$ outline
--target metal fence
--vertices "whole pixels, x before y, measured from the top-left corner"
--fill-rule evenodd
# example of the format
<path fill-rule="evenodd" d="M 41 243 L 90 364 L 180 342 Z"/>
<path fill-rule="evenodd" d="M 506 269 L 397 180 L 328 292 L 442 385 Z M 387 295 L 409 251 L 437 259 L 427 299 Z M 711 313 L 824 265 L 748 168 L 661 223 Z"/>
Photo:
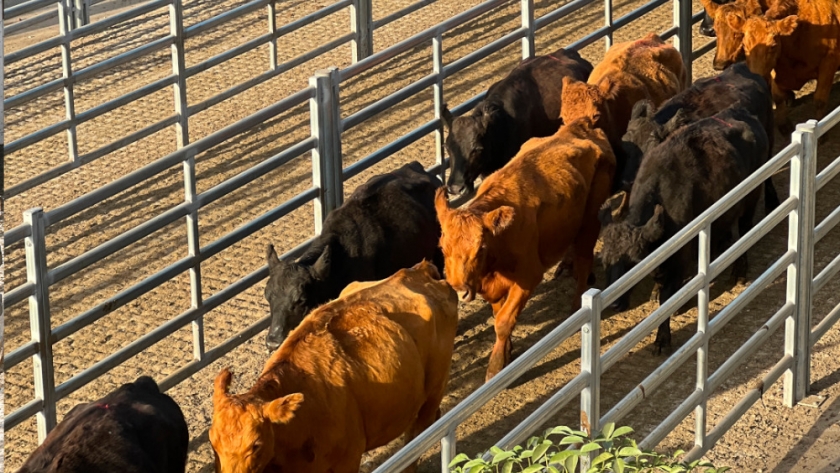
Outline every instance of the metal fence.
<path fill-rule="evenodd" d="M 6 246 L 25 240 L 27 282 L 5 294 L 4 308 L 28 300 L 32 340 L 8 354 L 3 364 L 6 370 L 32 357 L 34 369 L 35 398 L 6 417 L 7 430 L 35 414 L 41 442 L 56 422 L 56 402 L 186 325 L 193 326 L 193 360 L 159 383 L 164 390 L 172 387 L 264 330 L 269 323 L 266 317 L 211 349 L 204 346 L 203 316 L 267 277 L 265 265 L 204 300 L 201 296 L 201 263 L 305 204 L 314 200 L 316 234 L 328 212 L 341 204 L 344 195 L 343 182 L 433 132 L 436 138 L 436 165 L 429 169 L 445 172 L 441 118 L 445 78 L 519 40 L 524 58 L 533 56 L 536 31 L 595 1 L 576 0 L 535 19 L 533 0 L 520 0 L 522 27 L 446 65 L 442 53 L 443 33 L 512 2 L 503 0 L 488 1 L 382 51 L 359 60 L 347 68 L 318 71 L 305 89 L 191 144 L 187 130 L 187 116 L 223 100 L 214 98 L 191 107 L 186 104 L 183 39 L 268 4 L 265 0 L 256 1 L 184 29 L 179 0 L 156 0 L 131 11 L 169 6 L 172 28 L 170 36 L 110 60 L 122 63 L 152 47 L 172 47 L 173 75 L 147 87 L 175 86 L 176 114 L 168 120 L 177 127 L 178 150 L 132 173 L 52 210 L 33 209 L 24 214 L 25 223 L 5 233 Z M 604 422 L 618 420 L 643 398 L 634 392 L 603 417 L 599 413 L 600 374 L 696 292 L 700 301 L 708 298 L 708 282 L 770 229 L 788 216 L 797 235 L 814 235 L 812 242 L 792 238 L 791 249 L 712 323 L 702 312 L 698 332 L 642 384 L 647 393 L 696 351 L 704 367 L 707 339 L 786 267 L 796 284 L 789 290 L 789 300 L 767 325 L 771 327 L 788 320 L 789 349 L 766 381 L 768 385 L 787 370 L 786 400 L 797 399 L 807 386 L 808 349 L 840 315 L 838 308 L 809 335 L 806 317 L 812 247 L 840 218 L 840 211 L 835 211 L 813 231 L 813 192 L 840 171 L 840 159 L 814 179 L 816 143 L 809 128 L 796 134 L 794 143 L 639 266 L 604 292 L 589 291 L 584 298 L 584 307 L 446 415 L 376 471 L 394 471 L 412 461 L 442 438 L 444 466 L 454 453 L 455 427 L 566 338 L 581 330 L 584 336 L 581 373 L 500 442 L 500 447 L 520 441 L 546 415 L 552 414 L 580 392 L 591 429 Z M 683 289 L 605 354 L 600 354 L 599 326 L 601 307 L 613 301 L 696 235 L 707 248 L 711 220 L 790 160 L 796 180 L 789 198 L 718 260 L 710 263 L 707 251 L 701 251 L 700 272 Z M 189 255 L 57 327 L 50 323 L 50 286 L 181 218 L 186 217 Z M 177 164 L 183 165 L 185 201 L 148 221 L 54 268 L 47 268 L 46 229 Z M 56 343 L 187 270 L 191 281 L 191 308 L 56 387 L 51 350 Z M 312 156 L 312 186 L 288 201 L 203 247 L 198 244 L 198 210 L 308 151 Z M 195 191 L 195 156 L 307 101 L 310 107 L 310 136 L 251 168 L 203 192 Z M 342 133 L 431 86 L 434 93 L 435 118 L 344 169 L 341 150 Z M 433 73 L 344 118 L 339 107 L 341 83 L 400 54 L 431 42 Z M 654 445 L 692 409 L 697 408 L 704 427 L 698 430 L 698 454 L 707 449 L 732 422 L 705 433 L 705 396 L 731 372 L 742 357 L 735 357 L 710 377 L 698 372 L 698 390 L 643 442 Z M 693 52 L 690 29 L 703 12 L 693 15 L 689 0 L 674 0 L 674 26 L 661 35 L 673 37 L 687 64 L 714 47 L 714 41 Z M 609 47 L 613 32 L 670 0 L 655 0 L 614 21 L 611 1 L 605 1 L 605 25 L 568 47 L 578 50 L 603 38 Z M 296 28 L 307 18 L 358 3 L 345 0 L 207 61 L 205 69 L 276 38 L 283 29 Z M 68 24 L 56 43 L 66 50 L 71 39 L 122 21 L 117 16 L 71 31 Z M 838 258 L 814 280 L 814 292 L 839 270 Z M 100 106 L 101 110 L 130 102 L 147 92 L 144 88 Z M 817 127 L 819 135 L 840 120 L 840 113 L 835 112 Z M 456 115 L 469 109 L 483 97 L 483 93 L 452 109 Z M 70 130 L 79 120 L 68 105 L 68 118 L 57 131 Z M 766 331 L 740 349 L 749 353 L 770 334 Z M 308 245 L 308 240 L 282 256 L 293 259 Z M 228 97 L 246 88 L 246 83 L 222 93 Z M 361 46 L 360 28 L 348 39 Z M 72 89 L 72 80 L 61 80 L 57 88 Z M 735 419 L 747 408 L 738 406 L 734 412 Z M 72 166 L 81 165 L 83 157 L 75 157 Z M 747 406 L 756 399 L 750 396 L 743 404 Z M 26 49 L 32 53 L 43 44 Z"/>
<path fill-rule="evenodd" d="M 813 252 L 815 244 L 840 222 L 840 206 L 815 226 L 815 194 L 840 172 L 840 156 L 817 175 L 817 139 L 840 122 L 840 107 L 822 121 L 813 121 L 798 126 L 790 144 L 753 174 L 617 281 L 603 291 L 591 289 L 583 296 L 582 307 L 487 383 L 479 388 L 378 468 L 375 473 L 399 471 L 441 441 L 442 472 L 455 454 L 455 428 L 567 339 L 581 332 L 581 372 L 495 444 L 501 448 L 509 448 L 523 441 L 549 418 L 579 395 L 582 425 L 591 432 L 598 431 L 601 425 L 621 420 L 692 356 L 697 356 L 696 389 L 640 442 L 640 448 L 653 448 L 691 412 L 695 413 L 695 445 L 686 455 L 687 462 L 698 459 L 716 443 L 771 385 L 784 375 L 784 404 L 790 408 L 805 396 L 809 390 L 811 349 L 840 318 L 840 303 L 812 328 L 812 296 L 840 271 L 840 253 L 817 275 L 813 276 Z M 698 243 L 698 272 L 685 286 L 605 352 L 601 352 L 600 326 L 602 310 L 640 282 L 680 249 L 696 239 Z M 696 294 L 698 307 L 697 332 L 606 414 L 600 412 L 601 375 Z M 790 166 L 790 196 L 713 262 L 710 257 L 711 228 L 714 221 L 789 162 Z M 786 220 L 789 228 L 788 250 L 713 319 L 709 321 L 709 284 L 724 270 L 774 228 Z M 787 276 L 786 300 L 773 316 L 712 374 L 708 373 L 708 341 L 775 280 L 785 272 Z M 705 405 L 710 395 L 784 323 L 785 350 L 767 374 L 747 391 L 735 406 L 709 431 Z"/>
<path fill-rule="evenodd" d="M 4 99 L 6 109 L 18 107 L 53 92 L 63 90 L 65 101 L 65 119 L 12 141 L 6 148 L 6 153 L 13 153 L 62 132 L 67 132 L 68 161 L 5 189 L 5 197 L 10 198 L 162 130 L 174 124 L 180 124 L 177 137 L 179 145 L 189 143 L 188 118 L 221 102 L 293 69 L 310 60 L 347 43 L 351 44 L 353 63 L 373 54 L 373 31 L 430 4 L 435 0 L 422 0 L 378 20 L 373 20 L 371 0 L 341 0 L 286 24 L 278 25 L 276 19 L 276 0 L 253 0 L 209 19 L 187 26 L 184 21 L 182 0 L 151 0 L 131 9 L 89 24 L 84 15 L 91 0 L 31 0 L 5 9 L 4 18 L 25 14 L 55 4 L 57 9 L 8 26 L 5 34 L 11 34 L 44 19 L 43 15 L 58 16 L 60 34 L 54 37 L 6 55 L 5 60 L 7 66 L 57 47 L 61 49 L 62 77 Z M 170 86 L 175 87 L 175 107 L 171 116 L 92 151 L 79 155 L 75 128 L 84 123 Z M 168 35 L 106 60 L 75 71 L 71 55 L 71 42 L 101 32 L 118 24 L 135 19 L 164 7 L 169 8 L 170 30 Z M 77 113 L 73 85 L 166 48 L 172 49 L 172 74 L 93 108 Z M 186 85 L 187 79 L 264 45 L 269 45 L 268 71 L 193 105 L 187 104 Z M 184 42 L 262 8 L 267 8 L 268 32 L 190 67 L 185 66 Z M 286 62 L 278 62 L 277 40 L 282 37 L 346 8 L 350 9 L 351 22 L 350 32 Z"/>

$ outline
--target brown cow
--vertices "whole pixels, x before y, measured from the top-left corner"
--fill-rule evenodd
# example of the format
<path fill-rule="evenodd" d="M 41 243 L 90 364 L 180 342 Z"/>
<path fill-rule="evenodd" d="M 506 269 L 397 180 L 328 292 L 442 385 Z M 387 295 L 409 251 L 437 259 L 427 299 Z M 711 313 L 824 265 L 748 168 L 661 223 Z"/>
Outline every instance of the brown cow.
<path fill-rule="evenodd" d="M 716 51 L 713 65 L 716 70 L 722 70 L 725 66 L 744 59 L 742 26 L 747 17 L 764 13 L 768 7 L 767 0 L 736 0 L 732 2 L 722 4 L 714 0 L 700 0 L 707 14 L 712 20 L 714 24 L 714 31 L 717 38 Z"/>
<path fill-rule="evenodd" d="M 816 79 L 817 83 L 814 98 L 817 119 L 823 118 L 828 110 L 828 101 L 835 74 L 840 66 L 840 4 L 835 0 L 780 0 L 778 10 L 771 8 L 766 15 L 747 18 L 743 26 L 744 37 L 743 41 L 748 67 L 755 73 L 762 75 L 771 83 L 774 100 L 776 104 L 776 121 L 781 133 L 788 134 L 794 130 L 787 114 L 787 104 L 793 97 L 793 92 L 798 90 L 811 80 Z M 795 10 L 797 14 L 775 19 Z M 771 71 L 775 71 L 775 77 L 771 80 Z"/>
<path fill-rule="evenodd" d="M 512 161 L 482 182 L 474 200 L 459 209 L 450 209 L 444 189 L 438 189 L 435 204 L 442 229 L 441 246 L 444 255 L 446 279 L 466 301 L 471 301 L 477 293 L 493 305 L 496 339 L 486 375 L 487 381 L 509 363 L 511 355 L 510 336 L 519 315 L 533 291 L 541 281 L 545 271 L 559 261 L 570 246 L 574 245 L 574 275 L 577 285 L 573 308 L 578 308 L 593 263 L 593 252 L 600 228 L 598 209 L 609 196 L 615 167 L 615 158 L 603 132 L 593 127 L 591 120 L 584 118 L 563 126 L 552 136 L 527 140 Z"/>
<path fill-rule="evenodd" d="M 363 452 L 386 444 L 404 432 L 408 441 L 430 425 L 439 415 L 439 406 L 447 384 L 457 325 L 457 296 L 431 263 L 424 261 L 410 269 L 402 269 L 385 280 L 349 284 L 337 299 L 312 311 L 270 358 L 256 383 L 246 394 L 228 395 L 232 374 L 225 368 L 216 378 L 213 398 L 214 412 L 209 436 L 216 455 L 216 471 L 225 473 L 266 472 L 357 473 Z"/>
<path fill-rule="evenodd" d="M 604 60 L 595 67 L 586 84 L 567 77 L 563 80 L 561 116 L 565 124 L 581 117 L 590 117 L 605 133 L 616 155 L 617 167 L 614 191 L 618 190 L 625 165 L 625 158 L 622 152 L 621 139 L 626 131 L 633 107 L 639 101 L 645 99 L 652 101 L 655 107 L 688 87 L 687 73 L 680 54 L 675 48 L 667 44 L 656 34 L 650 33 L 645 38 L 635 41 L 615 44 L 607 52 Z"/>

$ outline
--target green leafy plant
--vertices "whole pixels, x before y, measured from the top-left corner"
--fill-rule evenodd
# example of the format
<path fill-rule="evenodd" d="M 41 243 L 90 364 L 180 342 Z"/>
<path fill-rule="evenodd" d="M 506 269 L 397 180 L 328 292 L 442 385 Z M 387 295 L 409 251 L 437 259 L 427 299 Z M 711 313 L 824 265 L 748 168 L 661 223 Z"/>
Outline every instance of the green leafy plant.
<path fill-rule="evenodd" d="M 636 442 L 627 436 L 634 431 L 629 427 L 616 427 L 610 422 L 592 438 L 584 432 L 561 426 L 546 430 L 543 435 L 530 438 L 524 446 L 518 445 L 509 450 L 492 447 L 489 451 L 488 460 L 484 460 L 485 452 L 471 459 L 463 453 L 456 456 L 449 465 L 450 473 L 535 473 L 539 472 L 562 473 L 576 473 L 582 457 L 593 458 L 586 473 L 664 472 L 669 473 L 725 473 L 729 467 L 717 468 L 710 463 L 698 460 L 691 462 L 681 462 L 676 459 L 686 453 L 680 449 L 669 456 L 639 449 Z"/>

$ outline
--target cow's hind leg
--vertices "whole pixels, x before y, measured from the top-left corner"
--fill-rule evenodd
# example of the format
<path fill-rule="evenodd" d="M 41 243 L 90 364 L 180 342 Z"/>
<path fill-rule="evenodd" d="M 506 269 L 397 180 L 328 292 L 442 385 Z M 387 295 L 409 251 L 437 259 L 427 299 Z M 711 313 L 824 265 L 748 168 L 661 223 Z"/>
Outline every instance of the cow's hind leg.
<path fill-rule="evenodd" d="M 433 424 L 436 420 L 440 418 L 441 413 L 439 407 L 445 390 L 441 390 L 440 394 L 432 397 L 425 402 L 418 413 L 417 417 L 414 422 L 404 434 L 404 446 L 410 442 L 426 429 Z M 417 463 L 416 461 L 404 469 L 402 473 L 413 473 L 416 471 Z"/>
<path fill-rule="evenodd" d="M 747 251 L 733 263 L 732 273 L 731 278 L 738 284 L 743 284 L 747 281 L 748 267 L 748 262 Z M 738 224 L 739 238 L 743 238 L 753 227 L 754 213 L 755 205 L 747 204 L 744 214 L 738 219 Z M 747 197 L 747 200 L 755 202 L 758 197 Z"/>
<path fill-rule="evenodd" d="M 506 366 L 510 363 L 512 347 L 510 338 L 518 316 L 521 312 L 530 296 L 532 289 L 525 289 L 513 282 L 508 292 L 505 302 L 495 314 L 495 326 L 496 340 L 493 349 L 491 353 L 485 381 L 488 381 Z M 532 287 L 536 287 L 535 283 Z"/>

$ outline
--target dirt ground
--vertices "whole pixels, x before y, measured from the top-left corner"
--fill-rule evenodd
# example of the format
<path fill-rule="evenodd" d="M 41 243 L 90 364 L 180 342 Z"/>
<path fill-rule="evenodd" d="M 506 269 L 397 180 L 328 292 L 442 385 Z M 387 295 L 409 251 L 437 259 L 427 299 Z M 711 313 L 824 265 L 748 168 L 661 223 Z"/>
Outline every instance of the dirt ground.
<path fill-rule="evenodd" d="M 840 436 L 840 330 L 833 328 L 814 348 L 811 391 L 826 398 L 819 407 L 783 408 L 779 382 L 724 436 L 706 458 L 739 471 L 839 471 L 836 446 Z M 176 166 L 48 229 L 49 267 L 54 267 L 183 202 L 182 167 Z M 180 220 L 50 288 L 54 327 L 187 255 L 185 223 Z M 184 273 L 55 345 L 56 383 L 61 383 L 189 308 L 189 275 Z M 458 428 L 458 450 L 472 454 L 489 447 L 579 372 L 580 342 L 573 336 Z M 21 223 L 23 210 L 37 206 L 53 209 L 175 150 L 175 132 L 171 127 L 5 202 L 7 230 Z M 183 408 L 191 430 L 190 472 L 212 472 L 212 453 L 206 437 L 212 414 L 212 380 L 222 366 L 234 367 L 234 393 L 248 389 L 268 357 L 262 333 L 169 392 Z M 311 162 L 306 154 L 200 210 L 201 245 L 212 242 L 311 186 Z M 309 116 L 303 105 L 197 156 L 198 192 L 208 189 L 308 136 Z M 285 252 L 313 234 L 311 204 L 305 206 L 201 264 L 204 299 L 261 266 L 268 241 Z M 190 118 L 190 138 L 193 142 L 304 87 L 315 69 L 331 66 L 346 67 L 350 61 L 350 46 L 343 46 Z M 488 355 L 494 339 L 490 307 L 481 301 L 462 305 L 448 395 L 441 406 L 446 412 L 482 384 Z M 144 373 L 161 380 L 192 359 L 191 328 L 184 328 L 59 402 L 59 420 L 75 403 L 91 401 Z M 431 46 L 427 44 L 400 55 L 342 85 L 341 108 L 344 117 L 431 72 Z M 358 160 L 433 117 L 431 90 L 427 90 L 343 134 L 344 166 Z M 78 127 L 79 151 L 83 154 L 173 114 L 172 91 L 165 89 Z M 75 71 L 151 41 L 168 33 L 168 13 L 162 9 L 72 44 Z M 169 54 L 164 50 L 75 85 L 77 113 L 171 74 Z M 569 280 L 544 281 L 522 315 L 512 338 L 516 357 L 570 315 L 572 288 Z M 783 304 L 785 283 L 782 277 L 711 341 L 711 374 Z M 513 2 L 444 36 L 444 61 L 450 62 L 519 27 L 519 2 Z M 737 403 L 741 395 L 782 356 L 783 337 L 779 331 L 723 385 L 709 402 L 709 430 Z M 261 282 L 204 317 L 207 348 L 213 347 L 268 314 Z M 264 46 L 187 80 L 189 104 L 194 104 L 268 70 L 268 51 Z M 633 426 L 640 440 L 694 389 L 695 367 L 692 359 L 621 423 Z M 266 32 L 264 9 L 186 41 L 188 67 Z M 500 78 L 519 60 L 518 42 L 447 79 L 444 96 L 451 105 L 462 102 Z M 651 355 L 652 334 L 603 375 L 602 413 L 606 411 L 665 359 Z M 480 1 L 441 0 L 374 32 L 377 51 L 471 7 Z M 6 157 L 5 186 L 13 185 L 66 160 L 66 135 L 60 134 Z M 537 33 L 538 55 L 577 40 L 603 24 L 602 4 L 596 2 Z M 64 118 L 62 94 L 57 92 L 6 113 L 7 143 Z M 348 32 L 349 16 L 345 9 L 278 41 L 281 63 Z M 61 76 L 58 49 L 6 66 L 6 97 Z M 602 324 L 603 350 L 614 344 L 657 306 L 647 300 L 652 285 L 648 281 L 635 291 L 631 311 L 605 314 Z M 428 166 L 434 163 L 434 138 L 431 134 L 345 184 L 345 195 L 373 175 L 417 159 Z M 33 399 L 32 364 L 28 360 L 6 373 L 5 412 L 11 412 Z M 780 225 L 750 252 L 750 278 L 756 277 L 787 249 L 786 224 Z M 6 462 L 14 471 L 36 445 L 34 417 L 6 435 Z M 672 8 L 667 4 L 614 35 L 618 42 L 671 27 Z M 29 340 L 26 303 L 8 309 L 5 332 L 8 352 Z M 190 25 L 235 7 L 244 1 L 185 0 L 185 17 Z M 322 0 L 278 2 L 278 24 L 284 24 L 330 3 Z M 26 280 L 22 246 L 7 247 L 6 287 L 15 288 Z M 672 318 L 675 349 L 695 332 L 696 310 L 692 308 Z M 814 299 L 815 323 L 838 303 L 839 282 L 831 281 Z M 690 415 L 661 445 L 665 449 L 691 447 L 695 422 Z M 714 286 L 713 315 L 745 289 L 728 283 L 726 272 Z M 815 262 L 817 272 L 839 252 L 840 232 L 834 230 L 818 245 Z M 840 183 L 837 179 L 817 194 L 819 219 L 840 204 Z M 52 35 L 55 31 L 31 31 L 7 38 L 5 54 Z M 840 153 L 838 133 L 834 130 L 820 149 L 820 169 Z M 409 5 L 409 0 L 374 1 L 375 19 Z M 577 400 L 544 425 L 578 423 Z M 813 112 L 807 88 L 794 111 L 795 121 L 804 121 Z M 366 471 L 398 448 L 395 443 L 368 454 Z M 709 54 L 694 63 L 694 78 L 713 75 Z M 420 472 L 440 471 L 436 450 L 425 454 Z M 604 54 L 602 41 L 582 51 L 594 63 Z M 615 19 L 644 2 L 616 1 Z M 783 200 L 788 192 L 786 169 L 773 179 Z M 538 16 L 559 6 L 561 2 L 537 1 Z M 695 30 L 695 48 L 707 42 Z M 776 135 L 777 150 L 790 139 Z M 604 275 L 598 271 L 598 286 L 603 287 Z M 840 103 L 836 92 L 830 104 Z"/>

